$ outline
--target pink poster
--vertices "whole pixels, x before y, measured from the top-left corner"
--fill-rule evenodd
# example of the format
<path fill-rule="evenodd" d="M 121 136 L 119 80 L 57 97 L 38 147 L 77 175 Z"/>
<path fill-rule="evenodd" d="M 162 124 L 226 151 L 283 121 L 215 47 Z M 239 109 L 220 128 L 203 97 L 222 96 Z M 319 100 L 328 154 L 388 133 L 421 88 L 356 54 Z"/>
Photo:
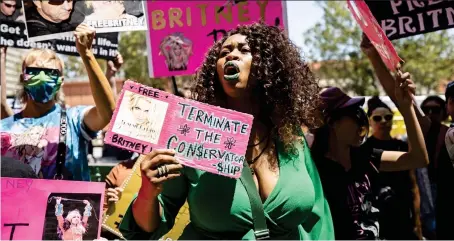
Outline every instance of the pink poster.
<path fill-rule="evenodd" d="M 111 121 L 105 139 L 105 143 L 135 152 L 145 154 L 150 152 L 154 149 L 175 149 L 176 157 L 180 159 L 184 165 L 227 177 L 236 178 L 240 177 L 253 119 L 252 115 L 242 113 L 186 99 L 130 81 L 126 81 L 117 104 L 117 108 Z"/>
<path fill-rule="evenodd" d="M 284 27 L 286 24 L 285 1 L 275 0 L 220 0 L 216 1 L 147 1 L 147 6 L 149 30 L 147 38 L 149 52 L 148 57 L 150 77 L 163 77 L 194 74 L 196 69 L 201 65 L 208 49 L 216 40 L 220 40 L 228 31 L 239 25 L 257 22 L 262 18 L 267 24 Z"/>
<path fill-rule="evenodd" d="M 1 178 L 1 240 L 94 240 L 99 238 L 101 229 L 101 214 L 104 197 L 105 183 L 35 179 L 9 178 Z"/>
<path fill-rule="evenodd" d="M 371 12 L 366 3 L 362 0 L 347 0 L 348 8 L 363 31 L 367 36 L 375 47 L 380 55 L 384 63 L 390 71 L 395 71 L 401 59 L 398 55 L 394 47 L 385 34 Z"/>

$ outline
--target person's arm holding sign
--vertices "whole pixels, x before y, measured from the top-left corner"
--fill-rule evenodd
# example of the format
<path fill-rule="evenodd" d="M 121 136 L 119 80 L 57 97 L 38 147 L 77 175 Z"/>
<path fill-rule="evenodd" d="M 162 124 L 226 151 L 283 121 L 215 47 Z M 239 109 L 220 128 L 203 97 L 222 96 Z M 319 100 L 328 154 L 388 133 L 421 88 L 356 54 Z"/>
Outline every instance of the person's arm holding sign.
<path fill-rule="evenodd" d="M 81 24 L 75 29 L 76 46 L 86 68 L 88 76 L 90 81 L 90 85 L 95 103 L 95 107 L 86 112 L 84 118 L 84 122 L 90 131 L 98 131 L 104 128 L 109 123 L 115 108 L 114 96 L 108 80 L 97 62 L 91 48 L 95 33 L 95 29 L 85 24 Z"/>
<path fill-rule="evenodd" d="M 159 239 L 169 231 L 172 227 L 179 210 L 186 200 L 188 192 L 188 184 L 186 178 L 180 171 L 183 167 L 175 157 L 175 150 L 154 150 L 141 162 L 142 180 L 142 185 L 138 193 L 137 198 L 133 201 L 132 206 L 126 213 L 120 226 L 120 231 L 127 240 L 138 239 Z"/>
<path fill-rule="evenodd" d="M 397 103 L 396 96 L 394 90 L 394 81 L 404 82 L 410 79 L 410 73 L 401 73 L 399 70 L 395 78 L 392 75 L 382 60 L 377 50 L 372 44 L 365 34 L 363 34 L 361 45 L 361 50 L 365 53 L 372 65 L 377 77 L 386 93 L 391 99 L 395 103 Z M 421 115 L 418 110 L 416 113 L 420 125 L 424 134 L 426 134 L 430 128 L 431 122 L 429 118 Z"/>
<path fill-rule="evenodd" d="M 0 46 L 0 68 L 1 88 L 1 119 L 3 119 L 13 115 L 14 114 L 12 110 L 9 106 L 7 102 L 7 98 L 6 93 L 7 90 L 6 85 L 6 55 L 7 47 L 3 46 Z"/>
<path fill-rule="evenodd" d="M 404 119 L 407 130 L 408 138 L 409 152 L 384 151 L 381 158 L 380 170 L 385 171 L 399 171 L 425 167 L 429 164 L 429 160 L 422 131 L 417 119 L 416 112 L 413 105 L 413 99 L 411 95 L 415 93 L 415 86 L 411 80 L 408 79 L 401 83 L 397 78 L 394 82 L 394 95 L 399 109 Z"/>

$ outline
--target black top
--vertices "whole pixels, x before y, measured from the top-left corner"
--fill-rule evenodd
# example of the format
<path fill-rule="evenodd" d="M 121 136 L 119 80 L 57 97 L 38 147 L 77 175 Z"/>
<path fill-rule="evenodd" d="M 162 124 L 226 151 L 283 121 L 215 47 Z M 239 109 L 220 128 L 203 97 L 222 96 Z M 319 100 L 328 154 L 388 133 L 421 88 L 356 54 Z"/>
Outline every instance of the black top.
<path fill-rule="evenodd" d="M 319 157 L 315 160 L 317 165 L 325 194 L 331 210 L 335 232 L 335 236 L 336 240 L 372 239 L 378 239 L 379 235 L 378 230 L 378 210 L 373 204 L 375 197 L 375 185 L 381 158 L 382 150 L 369 148 L 363 145 L 361 148 L 351 148 L 351 158 L 352 164 L 350 170 L 346 171 L 340 164 L 325 157 Z"/>
<path fill-rule="evenodd" d="M 393 240 L 399 240 L 404 239 L 413 240 L 418 238 L 414 232 L 414 221 L 412 217 L 416 214 L 413 205 L 414 196 L 412 191 L 413 183 L 409 171 L 398 171 L 394 172 L 381 172 L 378 177 L 378 183 L 379 187 L 377 205 L 380 210 L 380 216 L 379 220 L 380 226 L 380 234 L 381 238 Z M 376 148 L 388 151 L 395 151 L 408 152 L 408 144 L 398 139 L 384 140 L 380 140 L 373 137 L 370 137 L 365 144 L 371 148 Z"/>
<path fill-rule="evenodd" d="M 31 7 L 25 11 L 27 23 L 27 29 L 29 37 L 33 37 L 52 34 L 68 32 L 72 31 L 76 28 L 71 24 L 69 23 L 69 19 L 60 23 L 54 23 L 47 20 L 42 17 L 38 12 L 35 7 Z"/>
<path fill-rule="evenodd" d="M 1 177 L 20 178 L 38 178 L 35 173 L 31 166 L 20 161 L 7 157 L 3 157 L 2 155 L 1 160 Z"/>

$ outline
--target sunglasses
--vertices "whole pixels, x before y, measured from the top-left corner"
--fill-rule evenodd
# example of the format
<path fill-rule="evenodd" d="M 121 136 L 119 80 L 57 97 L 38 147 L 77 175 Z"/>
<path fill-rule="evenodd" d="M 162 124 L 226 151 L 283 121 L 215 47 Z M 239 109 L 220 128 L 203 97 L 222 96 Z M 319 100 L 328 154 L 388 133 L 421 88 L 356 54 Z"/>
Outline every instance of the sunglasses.
<path fill-rule="evenodd" d="M 376 122 L 381 122 L 383 118 L 386 122 L 392 121 L 391 120 L 393 119 L 393 115 L 389 114 L 388 115 L 380 116 L 381 115 L 376 115 L 371 118 Z"/>
<path fill-rule="evenodd" d="M 57 78 L 61 76 L 61 72 L 57 69 L 44 68 L 34 67 L 26 67 L 24 71 L 24 75 L 27 76 L 34 76 L 38 75 L 42 72 L 43 72 L 48 76 L 52 77 L 53 78 Z"/>
<path fill-rule="evenodd" d="M 60 5 L 64 3 L 66 1 L 69 3 L 73 1 L 74 0 L 48 0 L 48 3 L 52 5 Z"/>
<path fill-rule="evenodd" d="M 440 114 L 442 112 L 442 108 L 439 106 L 424 106 L 421 108 L 425 114 Z"/>
<path fill-rule="evenodd" d="M 2 3 L 8 8 L 16 8 L 16 5 L 6 3 Z"/>
<path fill-rule="evenodd" d="M 359 129 L 358 133 L 360 137 L 367 137 L 367 136 L 369 132 L 369 122 L 367 116 L 367 115 L 362 108 L 355 108 L 353 109 L 349 109 L 337 112 L 335 114 L 338 118 L 342 116 L 347 116 L 353 119 L 358 123 Z"/>

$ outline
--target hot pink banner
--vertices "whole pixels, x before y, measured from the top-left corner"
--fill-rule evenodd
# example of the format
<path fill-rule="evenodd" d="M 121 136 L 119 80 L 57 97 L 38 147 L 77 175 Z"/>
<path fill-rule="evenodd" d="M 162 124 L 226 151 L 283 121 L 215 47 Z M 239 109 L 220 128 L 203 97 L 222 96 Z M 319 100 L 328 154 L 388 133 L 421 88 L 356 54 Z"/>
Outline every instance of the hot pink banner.
<path fill-rule="evenodd" d="M 184 165 L 227 177 L 236 178 L 240 177 L 253 120 L 253 116 L 246 114 L 186 99 L 130 81 L 126 81 L 117 104 L 117 108 L 111 121 L 105 139 L 106 143 L 135 152 L 145 154 L 151 152 L 154 148 L 161 149 L 175 149 L 177 157 L 181 160 Z"/>
<path fill-rule="evenodd" d="M 396 70 L 401 59 L 398 55 L 394 47 L 383 31 L 373 15 L 365 2 L 361 0 L 347 0 L 348 7 L 353 16 L 363 31 L 377 50 L 381 57 L 384 63 L 390 71 Z"/>
<path fill-rule="evenodd" d="M 99 238 L 101 229 L 101 214 L 105 188 L 105 183 L 49 180 L 37 179 L 7 178 L 1 178 L 1 240 L 73 240 L 73 238 L 82 238 L 79 240 L 93 240 Z M 57 209 L 57 198 L 60 202 L 61 212 L 60 214 Z"/>
<path fill-rule="evenodd" d="M 235 4 L 238 0 L 229 0 L 219 1 L 147 1 L 147 6 L 149 29 L 147 38 L 149 53 L 149 71 L 151 77 L 163 77 L 194 74 L 196 70 L 201 64 L 209 47 L 217 40 L 221 40 L 225 33 L 239 25 L 252 23 L 264 19 L 266 23 L 283 27 L 286 21 L 285 6 L 285 2 L 278 0 L 273 0 L 241 1 Z"/>

